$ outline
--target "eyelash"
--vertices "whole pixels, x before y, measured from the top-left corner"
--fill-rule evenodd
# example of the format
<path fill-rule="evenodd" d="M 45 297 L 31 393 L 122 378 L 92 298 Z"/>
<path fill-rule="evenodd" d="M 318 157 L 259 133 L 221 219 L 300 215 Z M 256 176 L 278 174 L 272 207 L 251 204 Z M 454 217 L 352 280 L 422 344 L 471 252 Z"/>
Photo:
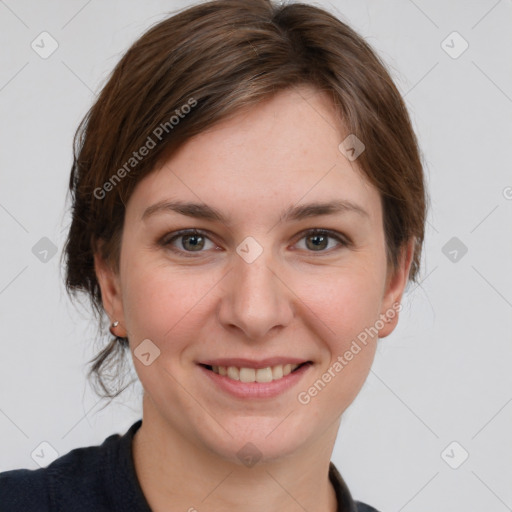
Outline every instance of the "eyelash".
<path fill-rule="evenodd" d="M 193 254 L 195 253 L 200 254 L 206 251 L 186 251 L 179 249 L 177 249 L 171 245 L 175 240 L 187 235 L 192 236 L 196 235 L 204 237 L 214 243 L 210 238 L 207 232 L 197 229 L 185 229 L 165 235 L 160 241 L 160 245 L 161 245 L 180 255 L 185 255 L 185 257 L 198 257 Z M 351 245 L 351 242 L 345 237 L 335 231 L 332 231 L 327 229 L 313 228 L 300 233 L 297 242 L 308 236 L 321 235 L 327 236 L 338 241 L 341 247 L 347 247 Z M 317 253 L 320 255 L 325 254 L 329 254 L 336 249 L 331 248 L 330 250 L 316 251 L 306 251 L 313 254 Z"/>

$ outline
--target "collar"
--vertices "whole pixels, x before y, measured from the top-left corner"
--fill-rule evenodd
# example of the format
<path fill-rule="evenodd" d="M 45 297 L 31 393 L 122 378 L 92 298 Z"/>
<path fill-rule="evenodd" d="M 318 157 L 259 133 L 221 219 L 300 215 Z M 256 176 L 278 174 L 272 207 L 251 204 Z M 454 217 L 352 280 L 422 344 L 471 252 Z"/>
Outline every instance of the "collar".
<path fill-rule="evenodd" d="M 329 470 L 329 478 L 334 488 L 336 495 L 338 505 L 337 508 L 337 512 L 357 512 L 357 506 L 351 495 L 351 494 L 346 484 L 334 464 L 330 461 Z"/>

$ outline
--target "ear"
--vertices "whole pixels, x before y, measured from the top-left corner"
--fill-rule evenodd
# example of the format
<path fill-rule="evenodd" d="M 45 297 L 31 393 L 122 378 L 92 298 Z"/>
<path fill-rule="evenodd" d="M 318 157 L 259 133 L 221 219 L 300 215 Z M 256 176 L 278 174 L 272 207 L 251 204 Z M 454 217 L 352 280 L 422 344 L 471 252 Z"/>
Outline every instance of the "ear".
<path fill-rule="evenodd" d="M 409 274 L 413 259 L 415 243 L 415 238 L 411 238 L 407 244 L 403 246 L 400 254 L 398 266 L 394 272 L 390 268 L 388 273 L 380 317 L 384 325 L 379 331 L 378 338 L 384 338 L 393 332 L 398 322 L 402 296 L 408 281 Z"/>
<path fill-rule="evenodd" d="M 119 325 L 115 329 L 115 334 L 120 337 L 127 337 L 127 332 L 125 328 L 125 322 L 123 305 L 119 275 L 105 259 L 101 255 L 102 250 L 96 250 L 94 256 L 95 273 L 101 290 L 101 296 L 104 309 L 110 319 L 110 323 L 118 321 Z"/>

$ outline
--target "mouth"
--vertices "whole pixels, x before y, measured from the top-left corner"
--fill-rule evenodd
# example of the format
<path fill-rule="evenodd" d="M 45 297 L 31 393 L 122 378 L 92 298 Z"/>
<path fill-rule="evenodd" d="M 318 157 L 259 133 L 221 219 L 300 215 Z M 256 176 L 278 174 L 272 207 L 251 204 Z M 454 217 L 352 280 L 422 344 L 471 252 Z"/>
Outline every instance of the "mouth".
<path fill-rule="evenodd" d="M 305 361 L 301 363 L 290 363 L 270 365 L 262 367 L 246 366 L 222 365 L 213 365 L 200 363 L 199 365 L 211 372 L 233 381 L 238 381 L 244 383 L 268 383 L 281 380 L 289 375 L 299 371 L 303 368 L 312 364 L 312 361 Z"/>
<path fill-rule="evenodd" d="M 250 399 L 260 399 L 265 400 L 279 397 L 297 386 L 311 372 L 314 365 L 314 361 L 302 358 L 283 356 L 277 356 L 258 360 L 250 358 L 218 358 L 200 361 L 196 361 L 197 367 L 206 379 L 206 393 L 219 393 L 232 398 L 245 400 Z"/>

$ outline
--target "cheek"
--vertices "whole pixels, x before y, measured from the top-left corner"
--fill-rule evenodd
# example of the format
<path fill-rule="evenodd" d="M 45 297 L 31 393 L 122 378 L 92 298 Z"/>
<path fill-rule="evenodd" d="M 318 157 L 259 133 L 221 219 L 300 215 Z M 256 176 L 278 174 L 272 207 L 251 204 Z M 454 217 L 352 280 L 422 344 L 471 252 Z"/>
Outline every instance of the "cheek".
<path fill-rule="evenodd" d="M 310 311 L 309 316 L 318 334 L 322 333 L 322 348 L 328 352 L 322 362 L 320 382 L 316 380 L 307 384 L 312 387 L 303 390 L 306 394 L 303 403 L 310 398 L 315 400 L 319 407 L 322 403 L 327 409 L 336 402 L 335 410 L 343 410 L 352 402 L 364 383 L 370 370 L 375 354 L 377 343 L 375 324 L 379 317 L 381 301 L 381 284 L 375 280 L 375 274 L 364 269 L 353 268 L 349 271 L 333 274 L 328 278 L 312 280 L 304 280 L 300 296 L 304 299 L 305 311 Z M 316 283 L 314 287 L 306 285 L 306 281 Z"/>
<path fill-rule="evenodd" d="M 339 272 L 321 276 L 320 274 L 314 277 L 309 276 L 301 278 L 298 284 L 300 290 L 298 294 L 304 304 L 308 306 L 319 324 L 323 325 L 323 330 L 326 334 L 326 339 L 330 340 L 329 345 L 334 349 L 341 351 L 349 340 L 357 336 L 361 331 L 375 323 L 379 316 L 382 298 L 380 281 L 376 280 L 374 272 L 352 267 Z"/>
<path fill-rule="evenodd" d="M 187 335 L 193 335 L 201 325 L 200 319 L 202 308 L 202 300 L 214 286 L 216 281 L 206 274 L 200 273 L 193 275 L 188 271 L 179 272 L 166 265 L 159 264 L 140 258 L 136 261 L 134 257 L 131 262 L 127 262 L 124 275 L 123 285 L 123 304 L 126 324 L 136 343 L 148 338 L 158 346 L 163 348 L 168 340 L 173 340 L 173 347 L 177 349 L 180 339 L 187 339 Z"/>

